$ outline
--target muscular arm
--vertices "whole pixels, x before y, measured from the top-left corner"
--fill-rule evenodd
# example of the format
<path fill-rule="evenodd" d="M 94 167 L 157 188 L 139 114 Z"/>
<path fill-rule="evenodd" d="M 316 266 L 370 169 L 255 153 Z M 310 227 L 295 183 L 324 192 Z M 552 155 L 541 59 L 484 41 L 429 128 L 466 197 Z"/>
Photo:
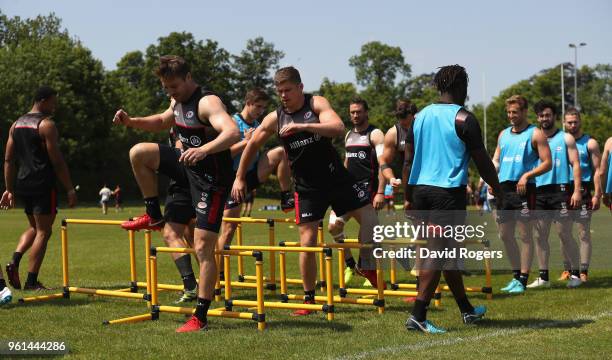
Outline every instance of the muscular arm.
<path fill-rule="evenodd" d="M 523 175 L 529 179 L 534 178 L 547 172 L 552 169 L 552 159 L 550 149 L 546 137 L 543 132 L 539 129 L 535 129 L 533 135 L 532 141 L 532 145 L 538 153 L 539 158 L 541 163 L 535 168 L 527 172 Z"/>
<path fill-rule="evenodd" d="M 610 138 L 606 141 L 600 164 L 600 179 L 602 187 L 602 190 L 604 194 L 604 203 L 609 206 L 610 195 L 606 191 L 605 187 L 607 183 L 608 167 L 609 157 L 612 150 L 612 138 Z"/>
<path fill-rule="evenodd" d="M 328 138 L 341 137 L 345 132 L 345 128 L 343 122 L 325 98 L 320 96 L 313 96 L 312 100 L 313 104 L 312 105 L 313 109 L 318 115 L 319 119 L 319 123 L 311 123 L 301 124 L 303 127 L 303 131 L 311 132 Z"/>
<path fill-rule="evenodd" d="M 497 144 L 492 161 L 497 172 L 499 172 L 500 166 L 500 156 L 501 150 L 499 144 L 500 139 L 503 133 L 503 129 L 499 134 Z"/>
<path fill-rule="evenodd" d="M 587 144 L 587 148 L 590 154 L 593 173 L 594 193 L 594 197 L 596 197 L 598 202 L 601 197 L 603 192 L 600 174 L 601 154 L 599 146 L 596 140 L 591 138 Z"/>
<path fill-rule="evenodd" d="M 579 155 L 577 149 L 575 140 L 573 136 L 569 134 L 565 134 L 565 140 L 567 148 L 568 155 L 568 159 L 572 167 L 573 171 L 574 193 L 581 196 L 580 188 L 581 190 L 581 173 Z"/>
<path fill-rule="evenodd" d="M 48 119 L 44 119 L 41 123 L 39 128 L 39 132 L 45 143 L 47 151 L 57 177 L 64 187 L 67 192 L 75 191 L 71 179 L 68 167 L 60 151 L 58 141 L 58 132 L 54 122 Z"/>
<path fill-rule="evenodd" d="M 122 109 L 118 110 L 115 115 L 113 122 L 117 124 L 122 124 L 126 126 L 135 128 L 151 132 L 156 132 L 169 129 L 175 124 L 173 110 L 174 99 L 172 100 L 170 107 L 162 113 L 143 117 L 131 117 Z"/>
<path fill-rule="evenodd" d="M 12 136 L 15 124 L 13 124 L 10 129 L 5 151 L 4 172 L 4 176 L 6 191 L 12 193 L 14 192 L 14 183 L 16 174 L 14 154 L 14 144 Z"/>
<path fill-rule="evenodd" d="M 229 149 L 231 145 L 240 140 L 240 134 L 237 126 L 226 111 L 225 107 L 222 102 L 217 96 L 210 95 L 202 98 L 199 103 L 199 114 L 200 118 L 207 118 L 212 126 L 218 133 L 216 138 L 202 146 L 202 150 L 207 154 L 214 154 Z"/>
<path fill-rule="evenodd" d="M 371 142 L 375 149 L 377 158 L 382 156 L 383 149 L 384 135 L 380 129 L 376 129 L 371 132 L 370 138 Z M 379 182 L 378 186 L 377 193 L 384 193 L 385 183 L 386 185 L 386 180 L 382 173 L 379 165 L 378 174 L 378 178 Z"/>
<path fill-rule="evenodd" d="M 275 111 L 268 114 L 263 120 L 261 124 L 254 132 L 247 144 L 242 154 L 238 170 L 235 178 L 244 180 L 246 176 L 247 170 L 258 150 L 264 145 L 267 140 L 277 132 L 277 127 L 278 125 L 276 112 Z"/>
<path fill-rule="evenodd" d="M 236 174 L 236 178 L 233 185 L 231 193 L 232 198 L 240 202 L 246 197 L 246 174 L 249 166 L 252 162 L 258 150 L 264 145 L 266 141 L 278 131 L 277 112 L 270 112 L 263 120 L 261 124 L 254 132 L 247 144 L 242 154 L 239 166 Z"/>
<path fill-rule="evenodd" d="M 379 164 L 381 168 L 381 172 L 386 181 L 391 181 L 395 176 L 392 169 L 389 166 L 392 162 L 395 156 L 396 150 L 396 143 L 397 139 L 396 128 L 394 125 L 392 128 L 388 130 L 384 137 L 383 144 L 383 152 L 378 158 Z"/>

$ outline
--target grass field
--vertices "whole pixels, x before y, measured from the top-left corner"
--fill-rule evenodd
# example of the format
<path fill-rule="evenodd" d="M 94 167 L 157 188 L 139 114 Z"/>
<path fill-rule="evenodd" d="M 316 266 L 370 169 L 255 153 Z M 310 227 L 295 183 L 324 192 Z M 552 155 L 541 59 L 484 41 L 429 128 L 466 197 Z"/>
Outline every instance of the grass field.
<path fill-rule="evenodd" d="M 489 309 L 486 320 L 476 326 L 466 326 L 461 323 L 458 310 L 450 294 L 444 294 L 441 308 L 432 308 L 428 318 L 449 330 L 446 335 L 432 336 L 405 331 L 404 324 L 410 307 L 398 298 L 388 298 L 386 312 L 379 316 L 373 307 L 336 305 L 336 320 L 328 323 L 322 313 L 300 318 L 289 317 L 289 310 L 266 310 L 267 331 L 258 333 L 254 321 L 210 318 L 211 331 L 203 333 L 177 334 L 173 331 L 185 321 L 183 315 L 161 314 L 160 320 L 134 324 L 102 326 L 103 320 L 147 313 L 143 302 L 73 294 L 71 299 L 25 304 L 14 303 L 0 309 L 0 339 L 43 340 L 63 340 L 69 345 L 71 358 L 188 358 L 213 359 L 375 359 L 537 358 L 541 359 L 558 358 L 585 359 L 610 358 L 612 354 L 612 277 L 609 245 L 600 248 L 597 244 L 609 243 L 612 237 L 611 217 L 607 211 L 599 211 L 594 218 L 594 253 L 609 262 L 592 270 L 589 283 L 580 288 L 568 290 L 562 282 L 554 282 L 552 289 L 530 291 L 520 296 L 503 295 L 497 290 L 509 280 L 509 274 L 496 271 L 493 277 L 494 299 L 488 302 L 482 294 L 471 295 L 472 304 L 486 304 Z M 129 280 L 128 246 L 126 233 L 117 228 L 94 226 L 71 226 L 70 231 L 70 265 L 71 285 L 102 288 L 126 287 Z M 40 278 L 48 286 L 60 287 L 61 283 L 59 220 L 64 217 L 85 218 L 124 219 L 141 211 L 140 207 L 131 207 L 116 215 L 113 209 L 105 218 L 97 208 L 82 207 L 74 210 L 61 210 L 47 252 Z M 0 212 L 0 260 L 4 266 L 10 258 L 18 237 L 27 224 L 21 209 Z M 165 283 L 179 283 L 179 276 L 168 254 L 159 254 L 159 279 Z M 264 244 L 267 240 L 267 229 L 260 225 L 245 226 L 245 243 Z M 297 229 L 278 224 L 276 240 L 297 241 Z M 144 280 L 144 271 L 142 234 L 137 234 L 138 277 Z M 296 258 L 288 257 L 288 270 L 291 277 L 298 277 Z M 160 304 L 170 304 L 178 295 L 168 292 L 160 294 Z M 261 212 L 254 210 L 253 217 L 285 217 L 279 212 Z M 254 298 L 252 291 L 234 289 L 235 298 Z M 485 277 L 479 275 L 466 278 L 466 284 L 482 285 Z M 27 267 L 27 255 L 22 261 L 21 276 L 24 281 Z M 356 234 L 356 226 L 352 221 L 347 231 L 349 235 Z M 15 299 L 32 294 L 20 291 L 15 291 Z M 159 233 L 154 233 L 154 244 L 162 245 Z M 550 257 L 552 266 L 560 262 L 556 254 Z M 255 210 L 265 202 L 258 198 Z M 557 271 L 551 271 L 551 277 L 557 278 Z M 559 242 L 553 234 L 550 242 Z M 246 259 L 250 270 L 251 259 Z M 294 293 L 302 293 L 296 287 Z"/>

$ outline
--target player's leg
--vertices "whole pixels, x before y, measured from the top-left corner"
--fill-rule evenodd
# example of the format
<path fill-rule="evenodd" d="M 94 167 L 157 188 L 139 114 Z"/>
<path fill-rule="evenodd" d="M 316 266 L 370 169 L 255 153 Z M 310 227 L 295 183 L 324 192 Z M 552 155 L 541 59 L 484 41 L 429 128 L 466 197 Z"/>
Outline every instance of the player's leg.
<path fill-rule="evenodd" d="M 564 251 L 570 263 L 571 268 L 569 280 L 567 286 L 571 288 L 579 286 L 583 283 L 580 279 L 580 252 L 572 233 L 573 222 L 571 218 L 567 217 L 559 218 L 556 224 L 557 233 L 563 245 Z"/>
<path fill-rule="evenodd" d="M 223 250 L 226 245 L 231 245 L 232 240 L 235 232 L 237 228 L 237 223 L 223 221 L 221 227 L 221 231 L 217 243 L 217 249 Z M 225 208 L 223 213 L 223 217 L 230 218 L 236 218 L 240 216 L 241 204 L 238 204 L 232 201 L 228 201 Z M 219 266 L 220 266 L 219 273 L 222 280 L 225 280 L 224 275 L 224 258 L 225 257 L 221 256 Z"/>
<path fill-rule="evenodd" d="M 19 275 L 19 266 L 24 253 L 31 248 L 32 245 L 36 236 L 36 223 L 33 216 L 31 206 L 28 210 L 27 201 L 26 204 L 26 211 L 30 213 L 26 214 L 30 226 L 24 231 L 20 237 L 15 251 L 13 254 L 11 262 L 6 265 L 7 277 L 10 285 L 15 289 L 21 289 L 21 283 Z"/>
<path fill-rule="evenodd" d="M 547 287 L 550 286 L 549 279 L 549 269 L 550 247 L 549 238 L 552 219 L 546 216 L 540 216 L 538 220 L 535 221 L 534 229 L 537 237 L 535 240 L 535 251 L 538 259 L 539 271 L 539 276 L 531 284 L 527 285 L 527 288 Z"/>
<path fill-rule="evenodd" d="M 52 233 L 52 226 L 56 217 L 54 209 L 52 213 L 42 214 L 38 214 L 35 210 L 34 219 L 36 226 L 36 234 L 29 253 L 28 275 L 24 286 L 24 290 L 41 290 L 46 288 L 38 281 L 38 276 L 46 251 L 48 241 Z M 44 213 L 48 211 L 40 211 Z"/>
<path fill-rule="evenodd" d="M 285 212 L 292 210 L 294 207 L 294 197 L 291 191 L 291 175 L 289 163 L 287 157 L 283 148 L 279 146 L 269 150 L 260 157 L 257 166 L 257 177 L 258 183 L 262 183 L 266 181 L 269 175 L 276 171 L 277 177 L 281 191 L 281 207 Z"/>
<path fill-rule="evenodd" d="M 223 189 L 207 186 L 199 179 L 194 179 L 194 174 L 189 174 L 192 197 L 201 196 L 200 200 L 196 209 L 196 221 L 194 235 L 194 248 L 200 267 L 199 276 L 198 295 L 196 307 L 194 316 L 176 331 L 178 332 L 187 332 L 203 330 L 207 329 L 207 313 L 214 295 L 214 289 L 216 281 L 218 275 L 215 257 L 215 249 L 217 245 L 219 229 L 220 229 L 223 215 L 223 208 L 228 193 Z"/>

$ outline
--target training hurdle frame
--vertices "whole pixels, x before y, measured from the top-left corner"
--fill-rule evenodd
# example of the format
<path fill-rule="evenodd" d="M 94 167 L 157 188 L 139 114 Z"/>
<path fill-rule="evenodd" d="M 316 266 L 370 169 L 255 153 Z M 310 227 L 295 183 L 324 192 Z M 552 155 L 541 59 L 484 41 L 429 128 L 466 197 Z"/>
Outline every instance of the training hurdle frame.
<path fill-rule="evenodd" d="M 325 277 L 326 284 L 333 284 L 332 257 L 332 249 L 328 247 L 272 246 L 259 246 L 232 245 L 225 246 L 225 250 L 254 251 L 277 253 L 282 254 L 280 257 L 280 270 L 282 274 L 278 280 L 281 284 L 281 288 L 286 292 L 287 283 L 285 273 L 285 267 L 286 263 L 284 254 L 288 252 L 298 253 L 302 252 L 319 253 L 324 257 Z M 264 307 L 269 308 L 297 310 L 302 309 L 316 311 L 321 311 L 325 313 L 328 321 L 332 321 L 334 317 L 334 305 L 336 297 L 333 294 L 333 285 L 325 288 L 325 296 L 315 296 L 315 302 L 324 304 L 320 305 L 314 304 L 303 304 L 289 303 L 288 300 L 304 300 L 306 295 L 285 294 L 280 301 L 264 301 Z M 226 307 L 239 306 L 251 307 L 256 305 L 255 301 L 241 300 L 226 300 Z M 301 279 L 299 284 L 302 284 Z"/>
<path fill-rule="evenodd" d="M 275 223 L 282 223 L 295 224 L 295 219 L 291 218 L 250 218 L 246 217 L 234 218 L 229 218 L 225 217 L 223 221 L 237 224 L 236 231 L 236 246 L 245 246 L 243 234 L 243 224 L 268 224 L 268 246 L 276 246 Z M 276 276 L 276 251 L 270 251 L 269 271 L 268 276 L 264 276 L 265 288 L 271 291 L 276 291 L 279 280 Z M 324 293 L 326 285 L 324 257 L 323 253 L 319 253 L 318 261 L 319 267 L 319 279 L 317 284 Z M 248 281 L 254 281 L 256 276 L 250 275 L 245 275 L 244 266 L 242 257 L 238 256 L 238 281 L 242 283 L 248 284 Z M 317 234 L 317 246 L 322 247 L 324 235 L 322 220 L 318 225 Z M 288 284 L 302 285 L 302 279 L 284 279 Z"/>
<path fill-rule="evenodd" d="M 465 292 L 471 292 L 482 293 L 486 295 L 487 300 L 492 300 L 492 280 L 491 276 L 492 268 L 490 259 L 484 258 L 485 275 L 485 286 L 478 287 L 470 286 L 465 286 Z M 390 259 L 389 277 L 390 281 L 391 291 L 399 291 L 407 289 L 412 289 L 416 291 L 416 284 L 408 283 L 397 283 L 397 272 L 395 259 Z M 419 245 L 427 245 L 427 240 L 416 240 L 399 238 L 395 240 L 387 240 L 380 243 L 384 245 L 396 246 Z M 483 245 L 486 251 L 490 249 L 490 240 L 466 240 L 461 244 L 470 245 Z M 441 291 L 451 291 L 447 285 L 440 285 L 434 295 L 434 304 L 439 307 L 441 298 Z M 343 243 L 358 243 L 358 239 L 345 239 Z M 344 264 L 339 262 L 339 270 L 344 271 Z M 405 295 L 396 295 L 399 296 L 407 296 Z M 341 254 L 343 257 L 343 249 Z M 340 282 L 343 283 L 343 278 Z"/>
<path fill-rule="evenodd" d="M 147 293 L 138 293 L 135 251 L 135 232 L 128 229 L 128 233 L 130 260 L 130 287 L 116 290 L 108 290 L 70 286 L 69 269 L 68 224 L 81 225 L 93 225 L 114 226 L 123 224 L 124 220 L 103 220 L 81 219 L 63 219 L 61 223 L 61 230 L 60 234 L 61 240 L 62 274 L 62 280 L 63 289 L 62 293 L 53 294 L 29 297 L 19 299 L 20 303 L 43 301 L 61 298 L 70 299 L 70 293 L 77 293 L 90 295 L 123 298 L 142 300 L 146 300 L 149 307 L 151 303 L 150 287 L 147 285 Z M 151 230 L 144 230 L 145 248 L 145 253 L 148 259 L 151 244 Z M 146 272 L 147 284 L 150 284 L 150 270 L 149 263 L 147 260 Z"/>
<path fill-rule="evenodd" d="M 149 278 L 149 287 L 151 291 L 151 304 L 149 313 L 119 319 L 103 321 L 105 325 L 133 323 L 150 320 L 158 320 L 161 313 L 185 314 L 190 315 L 195 312 L 195 308 L 189 308 L 176 306 L 160 305 L 158 294 L 159 290 L 164 290 L 159 287 L 158 278 L 158 266 L 157 259 L 158 253 L 175 253 L 194 254 L 195 250 L 191 248 L 151 247 L 149 253 L 148 261 L 151 274 Z M 253 320 L 256 321 L 258 330 L 263 331 L 266 327 L 265 319 L 263 271 L 263 256 L 261 251 L 216 250 L 214 255 L 219 255 L 225 257 L 224 267 L 226 271 L 230 272 L 230 256 L 251 256 L 255 258 L 256 278 L 256 292 L 257 300 L 253 302 L 256 309 L 256 313 L 246 312 L 235 312 L 226 304 L 224 308 L 209 309 L 206 316 Z M 225 296 L 231 298 L 231 282 L 228 282 L 225 287 Z"/>

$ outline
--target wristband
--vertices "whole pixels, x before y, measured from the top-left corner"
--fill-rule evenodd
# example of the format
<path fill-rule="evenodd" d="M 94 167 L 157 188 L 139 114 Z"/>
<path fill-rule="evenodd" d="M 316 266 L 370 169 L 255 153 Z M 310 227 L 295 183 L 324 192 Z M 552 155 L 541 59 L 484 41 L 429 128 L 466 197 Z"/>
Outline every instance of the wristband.
<path fill-rule="evenodd" d="M 381 171 L 386 169 L 391 168 L 388 164 L 382 164 L 381 166 L 380 164 L 380 169 Z"/>

